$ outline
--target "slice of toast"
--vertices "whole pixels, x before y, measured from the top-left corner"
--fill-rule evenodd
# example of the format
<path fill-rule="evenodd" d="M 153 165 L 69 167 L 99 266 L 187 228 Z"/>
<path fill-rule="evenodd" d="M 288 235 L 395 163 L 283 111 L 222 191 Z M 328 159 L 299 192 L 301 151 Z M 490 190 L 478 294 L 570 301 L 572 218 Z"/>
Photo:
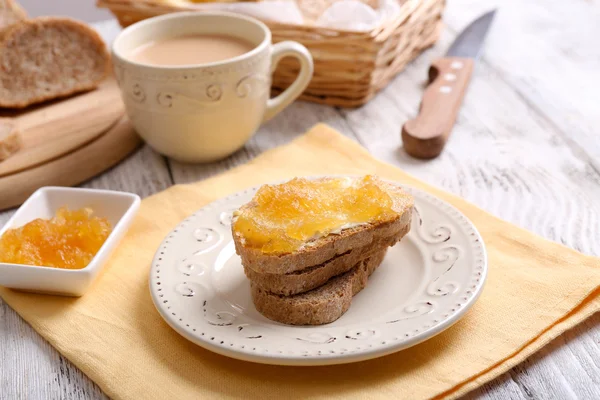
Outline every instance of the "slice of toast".
<path fill-rule="evenodd" d="M 255 285 L 268 292 L 275 294 L 287 296 L 293 295 L 309 291 L 322 285 L 332 278 L 346 272 L 355 267 L 357 263 L 378 253 L 380 253 L 400 240 L 409 232 L 410 225 L 406 225 L 400 232 L 387 238 L 376 239 L 367 246 L 352 249 L 343 254 L 337 256 L 321 265 L 309 267 L 305 269 L 285 274 L 274 274 L 257 272 L 248 267 L 244 267 L 245 274 Z"/>
<path fill-rule="evenodd" d="M 276 322 L 293 325 L 320 325 L 330 323 L 338 319 L 349 309 L 353 297 L 366 286 L 369 277 L 382 262 L 387 250 L 383 250 L 360 262 L 351 270 L 330 280 L 324 285 L 310 291 L 292 296 L 283 296 L 271 293 L 251 282 L 251 294 L 256 309 L 264 316 Z"/>
<path fill-rule="evenodd" d="M 232 226 L 233 237 L 237 254 L 241 257 L 242 265 L 256 272 L 276 274 L 285 274 L 305 269 L 309 267 L 320 265 L 337 256 L 356 248 L 364 247 L 376 240 L 396 235 L 410 225 L 414 201 L 412 196 L 399 187 L 375 178 L 378 186 L 386 191 L 392 199 L 395 216 L 386 220 L 378 221 L 342 230 L 337 234 L 330 234 L 316 239 L 295 251 L 287 253 L 265 253 L 261 249 L 251 247 L 246 245 L 243 235 L 235 229 L 235 217 Z M 237 210 L 241 214 L 248 208 L 254 207 L 255 203 L 251 202 Z M 331 178 L 321 178 L 322 181 Z"/>
<path fill-rule="evenodd" d="M 58 17 L 41 17 L 12 24 L 0 33 L 0 107 L 22 108 L 32 104 L 95 88 L 107 75 L 110 69 L 109 57 L 105 44 L 95 30 L 80 22 L 68 18 Z"/>

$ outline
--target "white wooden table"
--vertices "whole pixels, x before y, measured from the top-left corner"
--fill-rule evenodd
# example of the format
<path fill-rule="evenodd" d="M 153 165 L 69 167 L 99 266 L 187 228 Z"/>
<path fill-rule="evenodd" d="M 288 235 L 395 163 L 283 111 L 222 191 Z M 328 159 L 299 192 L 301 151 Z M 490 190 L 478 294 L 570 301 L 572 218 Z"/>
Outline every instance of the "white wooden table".
<path fill-rule="evenodd" d="M 362 144 L 374 155 L 422 179 L 459 195 L 502 218 L 585 253 L 600 256 L 600 23 L 600 2 L 596 0 L 515 0 L 502 2 L 481 60 L 477 67 L 459 119 L 447 148 L 439 159 L 426 162 L 413 160 L 401 150 L 399 135 L 401 124 L 416 113 L 430 60 L 444 53 L 454 37 L 468 22 L 495 5 L 491 0 L 451 0 L 444 17 L 448 26 L 439 43 L 415 61 L 369 104 L 357 110 L 346 110 L 298 102 L 263 127 L 244 149 L 227 159 L 215 164 L 194 166 L 184 165 L 164 158 L 145 146 L 116 167 L 82 186 L 135 192 L 144 197 L 165 189 L 174 184 L 200 180 L 246 162 L 269 148 L 286 143 L 318 122 L 325 122 Z M 471 394 L 469 398 L 496 399 L 600 399 L 600 314 L 596 315 L 560 337 L 521 365 Z M 104 399 L 104 395 L 98 387 L 40 337 L 11 309 L 0 301 L 0 399 Z M 119 30 L 113 21 L 96 25 L 109 41 Z M 0 225 L 10 217 L 11 212 L 0 213 Z"/>

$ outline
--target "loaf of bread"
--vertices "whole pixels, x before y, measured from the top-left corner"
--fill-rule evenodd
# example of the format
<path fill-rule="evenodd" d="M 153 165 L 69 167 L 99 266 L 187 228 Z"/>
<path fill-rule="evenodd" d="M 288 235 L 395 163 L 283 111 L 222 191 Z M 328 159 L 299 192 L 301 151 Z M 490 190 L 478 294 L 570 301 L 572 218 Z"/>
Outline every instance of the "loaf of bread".
<path fill-rule="evenodd" d="M 82 23 L 68 18 L 50 17 L 42 17 L 18 22 L 9 26 L 0 33 L 0 107 L 22 108 L 32 104 L 69 95 L 94 88 L 107 76 L 110 66 L 108 53 L 105 45 L 100 37 L 93 29 Z"/>

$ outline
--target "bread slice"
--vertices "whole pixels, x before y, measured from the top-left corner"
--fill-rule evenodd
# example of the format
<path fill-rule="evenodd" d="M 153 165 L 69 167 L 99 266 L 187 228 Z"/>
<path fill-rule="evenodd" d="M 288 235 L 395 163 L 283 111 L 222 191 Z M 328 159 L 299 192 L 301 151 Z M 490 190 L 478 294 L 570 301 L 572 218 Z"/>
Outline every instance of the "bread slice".
<path fill-rule="evenodd" d="M 94 88 L 106 77 L 109 71 L 109 56 L 105 45 L 100 37 L 93 29 L 82 23 L 68 18 L 56 17 L 42 17 L 20 22 L 12 25 L 0 33 L 0 107 L 21 108 L 43 101 L 69 95 Z"/>
<path fill-rule="evenodd" d="M 21 148 L 21 142 L 20 137 L 15 121 L 9 118 L 0 118 L 0 162 L 6 159 L 16 152 Z"/>
<path fill-rule="evenodd" d="M 408 233 L 411 225 L 407 225 L 400 232 L 387 238 L 376 239 L 370 244 L 366 246 L 352 249 L 345 253 L 337 256 L 323 264 L 285 274 L 275 274 L 255 272 L 252 268 L 244 267 L 245 274 L 255 285 L 268 292 L 275 294 L 287 296 L 298 294 L 314 289 L 324 284 L 331 278 L 344 273 L 355 267 L 357 263 L 378 253 L 380 253 L 400 240 Z"/>
<path fill-rule="evenodd" d="M 271 293 L 251 282 L 251 295 L 256 308 L 262 315 L 276 322 L 293 325 L 320 325 L 330 323 L 338 319 L 349 309 L 353 297 L 365 287 L 369 277 L 382 262 L 387 250 L 383 250 L 360 262 L 351 270 L 330 280 L 324 285 L 310 291 L 292 296 L 283 296 Z"/>
<path fill-rule="evenodd" d="M 13 24 L 26 19 L 27 15 L 23 8 L 13 0 L 0 0 L 0 30 L 5 28 Z"/>
<path fill-rule="evenodd" d="M 307 244 L 298 250 L 290 253 L 281 254 L 277 253 L 265 253 L 260 249 L 250 247 L 245 245 L 244 239 L 240 232 L 235 231 L 235 222 L 232 226 L 232 232 L 237 254 L 241 257 L 242 265 L 260 273 L 285 274 L 305 269 L 309 267 L 320 265 L 337 256 L 345 253 L 353 249 L 367 246 L 374 241 L 383 238 L 394 236 L 410 225 L 414 201 L 412 196 L 399 187 L 377 179 L 378 185 L 389 193 L 393 200 L 393 207 L 397 214 L 394 218 L 388 220 L 380 221 L 342 230 L 339 234 L 331 234 L 317 239 Z M 246 208 L 254 207 L 255 203 L 251 202 L 239 208 L 239 213 L 243 213 Z"/>

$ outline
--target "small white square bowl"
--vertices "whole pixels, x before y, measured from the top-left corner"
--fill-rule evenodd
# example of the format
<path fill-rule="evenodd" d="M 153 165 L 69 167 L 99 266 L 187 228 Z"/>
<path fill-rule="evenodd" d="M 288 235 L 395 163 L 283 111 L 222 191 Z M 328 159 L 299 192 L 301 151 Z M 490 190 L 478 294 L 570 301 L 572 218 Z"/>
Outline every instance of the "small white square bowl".
<path fill-rule="evenodd" d="M 82 296 L 97 276 L 112 252 L 125 234 L 139 208 L 141 198 L 135 194 L 115 191 L 61 187 L 42 187 L 29 197 L 0 231 L 0 236 L 8 229 L 20 227 L 37 218 L 51 219 L 60 207 L 65 206 L 72 210 L 88 207 L 92 208 L 95 216 L 107 218 L 111 225 L 112 230 L 105 242 L 87 266 L 78 270 L 73 270 L 39 266 L 34 266 L 4 263 L 0 263 L 0 285 L 9 288 L 40 293 L 73 296 Z"/>

